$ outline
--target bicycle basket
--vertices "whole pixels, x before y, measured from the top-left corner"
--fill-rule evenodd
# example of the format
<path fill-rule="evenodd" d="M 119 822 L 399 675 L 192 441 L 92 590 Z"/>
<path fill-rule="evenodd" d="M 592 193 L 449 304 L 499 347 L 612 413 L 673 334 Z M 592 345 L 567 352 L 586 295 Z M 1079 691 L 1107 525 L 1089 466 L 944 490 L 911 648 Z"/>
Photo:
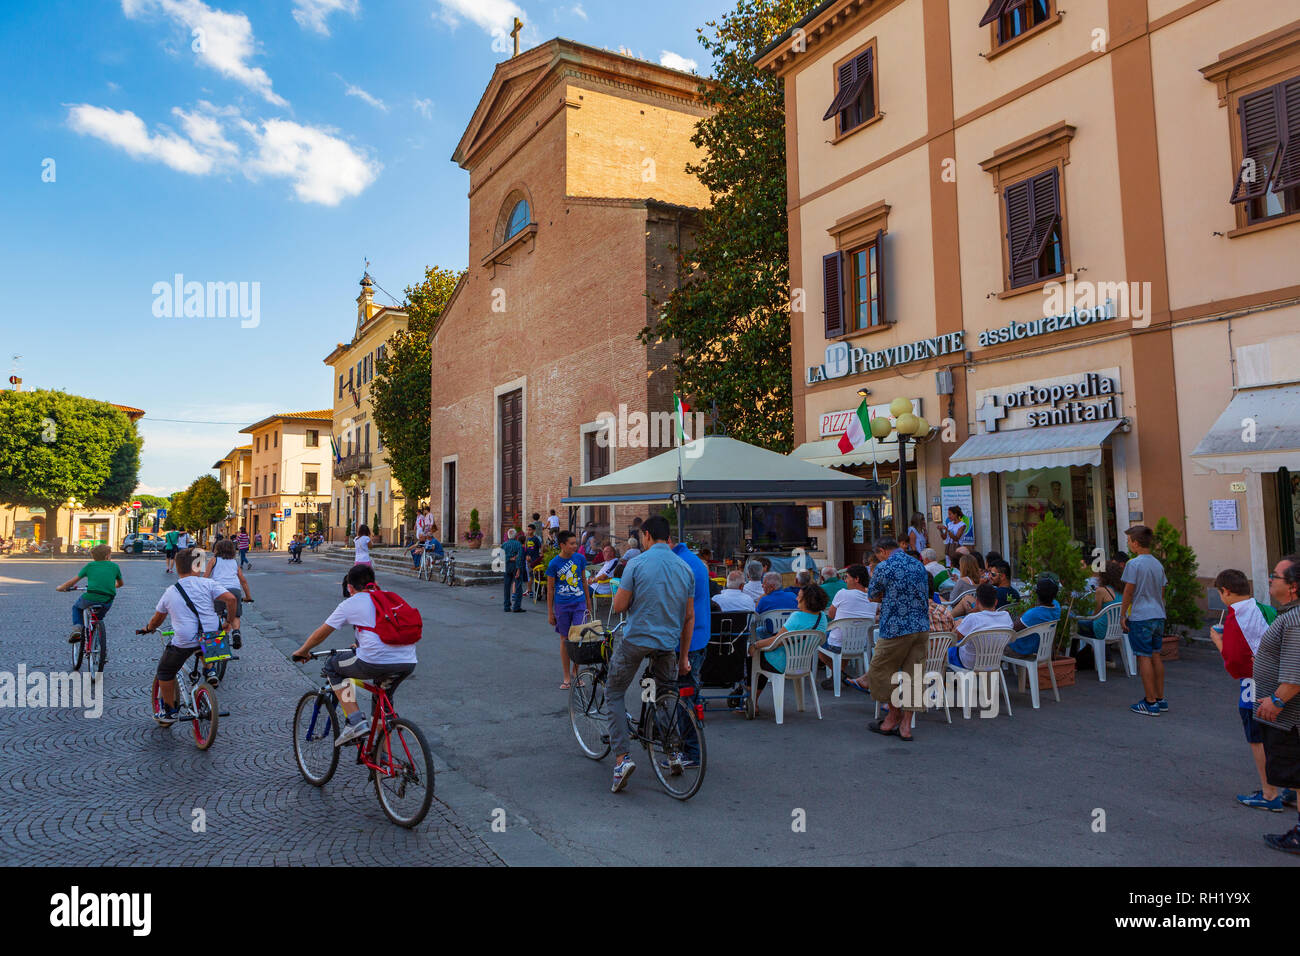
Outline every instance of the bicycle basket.
<path fill-rule="evenodd" d="M 224 660 L 229 660 L 232 656 L 228 635 L 224 632 L 206 632 L 200 636 L 201 653 L 205 663 L 214 663 Z"/>
<path fill-rule="evenodd" d="M 571 627 L 568 638 L 569 642 L 568 653 L 571 661 L 580 666 L 592 666 L 600 664 L 608 660 L 613 636 L 603 624 L 592 623 Z"/>

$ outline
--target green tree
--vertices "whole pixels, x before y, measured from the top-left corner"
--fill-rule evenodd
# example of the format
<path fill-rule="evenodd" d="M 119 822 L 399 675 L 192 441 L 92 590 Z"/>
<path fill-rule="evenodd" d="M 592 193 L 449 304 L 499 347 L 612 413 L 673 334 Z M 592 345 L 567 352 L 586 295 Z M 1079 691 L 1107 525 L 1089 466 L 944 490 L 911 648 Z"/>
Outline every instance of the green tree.
<path fill-rule="evenodd" d="M 228 493 L 222 488 L 216 478 L 210 475 L 202 475 L 193 482 L 184 493 L 184 516 L 187 520 L 187 527 L 191 530 L 203 530 L 225 518 L 229 503 Z"/>
<path fill-rule="evenodd" d="M 1182 542 L 1181 532 L 1162 516 L 1153 530 L 1155 539 L 1152 546 L 1152 553 L 1163 565 L 1166 578 L 1165 603 L 1167 628 L 1198 629 L 1204 625 L 1204 616 L 1197 603 L 1205 590 L 1197 578 L 1198 560 L 1192 548 Z"/>
<path fill-rule="evenodd" d="M 183 531 L 189 530 L 191 526 L 190 517 L 188 512 L 185 492 L 179 491 L 170 496 L 166 519 L 163 526 L 164 531 L 174 530 Z"/>
<path fill-rule="evenodd" d="M 735 9 L 698 30 L 700 43 L 713 58 L 713 81 L 701 86 L 703 101 L 713 112 L 698 123 L 691 141 L 704 150 L 704 160 L 687 168 L 710 191 L 711 207 L 703 212 L 693 248 L 679 250 L 680 285 L 662 304 L 660 321 L 640 333 L 644 343 L 675 339 L 679 350 L 674 362 L 678 392 L 691 397 L 701 410 L 716 405 L 719 425 L 735 438 L 787 453 L 793 444 L 789 267 L 784 96 L 784 80 L 756 69 L 751 59 L 818 5 L 819 0 L 738 0 Z"/>
<path fill-rule="evenodd" d="M 57 391 L 37 390 L 29 392 L 0 391 L 0 501 L 27 507 L 43 507 L 46 512 L 46 537 L 59 535 L 58 511 L 70 499 L 105 508 L 126 503 L 137 482 L 141 440 L 130 418 L 110 404 Z"/>
<path fill-rule="evenodd" d="M 429 429 L 431 420 L 431 385 L 432 363 L 430 335 L 464 273 L 436 267 L 427 267 L 423 282 L 406 288 L 404 306 L 408 313 L 408 327 L 393 334 L 386 344 L 385 354 L 376 361 L 376 375 L 371 384 L 373 418 L 384 443 L 384 458 L 405 495 L 405 510 L 408 521 L 413 517 L 417 502 L 429 495 L 430 483 Z"/>

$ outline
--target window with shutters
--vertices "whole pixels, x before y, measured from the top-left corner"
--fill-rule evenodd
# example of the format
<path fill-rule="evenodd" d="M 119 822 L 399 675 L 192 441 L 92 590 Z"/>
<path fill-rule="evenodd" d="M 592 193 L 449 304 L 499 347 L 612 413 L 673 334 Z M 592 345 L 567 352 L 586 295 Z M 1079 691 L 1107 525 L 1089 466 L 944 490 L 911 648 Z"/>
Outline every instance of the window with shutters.
<path fill-rule="evenodd" d="M 319 447 L 319 430 L 314 430 L 308 429 L 305 433 L 305 447 Z"/>
<path fill-rule="evenodd" d="M 1052 168 L 1027 179 L 1008 185 L 1003 192 L 1006 228 L 1005 236 L 1007 259 L 1009 266 L 1007 287 L 1013 289 L 1065 274 L 1065 266 L 1060 195 L 1060 171 Z"/>
<path fill-rule="evenodd" d="M 826 230 L 839 250 L 823 258 L 825 332 L 827 339 L 882 329 L 892 321 L 886 309 L 887 272 L 885 266 L 889 204 L 882 200 L 843 216 Z"/>
<path fill-rule="evenodd" d="M 879 234 L 865 246 L 852 250 L 848 256 L 850 319 L 853 331 L 868 330 L 885 324 L 883 264 L 883 234 Z"/>
<path fill-rule="evenodd" d="M 1241 96 L 1237 104 L 1241 159 L 1234 180 L 1230 201 L 1244 208 L 1247 225 L 1300 211 L 1300 77 L 1294 77 L 1275 85 Z"/>
<path fill-rule="evenodd" d="M 835 95 L 824 115 L 824 120 L 834 120 L 837 139 L 862 127 L 880 117 L 878 98 L 878 65 L 876 43 L 874 38 L 866 45 L 834 65 L 835 77 Z"/>
<path fill-rule="evenodd" d="M 991 50 L 996 53 L 1026 36 L 1059 21 L 1055 0 L 991 0 L 979 25 L 989 27 L 991 32 Z"/>

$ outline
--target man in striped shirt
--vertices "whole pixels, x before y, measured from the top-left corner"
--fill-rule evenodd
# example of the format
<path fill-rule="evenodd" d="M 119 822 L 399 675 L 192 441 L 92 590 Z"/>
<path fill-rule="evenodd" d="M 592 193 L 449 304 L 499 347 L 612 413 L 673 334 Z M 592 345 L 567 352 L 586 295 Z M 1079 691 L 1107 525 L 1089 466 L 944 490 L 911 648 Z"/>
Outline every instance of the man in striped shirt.
<path fill-rule="evenodd" d="M 245 529 L 241 528 L 236 539 L 236 545 L 239 553 L 240 563 L 240 569 L 246 566 L 251 567 L 251 563 L 247 558 L 247 554 L 249 547 L 249 537 Z"/>
<path fill-rule="evenodd" d="M 1284 788 L 1300 788 L 1300 673 L 1300 553 L 1281 558 L 1270 577 L 1270 596 L 1279 609 L 1278 617 L 1263 635 L 1254 660 L 1253 676 L 1256 705 L 1255 718 L 1260 722 L 1266 763 L 1266 776 L 1269 782 Z M 1264 839 L 1274 849 L 1300 855 L 1300 822 L 1292 830 L 1280 835 L 1265 835 Z"/>

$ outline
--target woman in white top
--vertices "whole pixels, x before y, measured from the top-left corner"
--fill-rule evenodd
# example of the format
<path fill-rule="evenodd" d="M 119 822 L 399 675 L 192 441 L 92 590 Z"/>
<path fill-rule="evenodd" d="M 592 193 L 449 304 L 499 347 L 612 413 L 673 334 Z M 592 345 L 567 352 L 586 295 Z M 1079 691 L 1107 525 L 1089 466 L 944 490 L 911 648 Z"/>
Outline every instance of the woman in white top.
<path fill-rule="evenodd" d="M 233 648 L 237 650 L 242 646 L 241 626 L 242 602 L 252 600 L 247 581 L 236 559 L 237 551 L 234 539 L 225 539 L 215 544 L 214 553 L 215 559 L 207 569 L 205 577 L 220 585 L 236 599 L 236 609 L 234 617 L 227 622 Z"/>
<path fill-rule="evenodd" d="M 879 604 L 870 600 L 867 592 L 869 573 L 866 567 L 860 564 L 854 564 L 845 569 L 846 586 L 835 594 L 827 613 L 829 620 L 867 618 L 874 619 L 878 616 Z M 831 654 L 839 653 L 843 638 L 839 629 L 831 628 L 819 654 L 820 662 L 828 667 L 832 666 Z M 826 689 L 833 689 L 830 685 L 826 683 Z"/>
<path fill-rule="evenodd" d="M 912 516 L 908 533 L 909 548 L 919 553 L 928 548 L 928 541 L 925 531 L 925 518 L 920 512 L 915 512 Z"/>
<path fill-rule="evenodd" d="M 353 563 L 370 566 L 372 563 L 369 552 L 370 540 L 370 533 L 367 525 L 362 524 L 358 527 L 354 541 L 355 555 Z"/>

